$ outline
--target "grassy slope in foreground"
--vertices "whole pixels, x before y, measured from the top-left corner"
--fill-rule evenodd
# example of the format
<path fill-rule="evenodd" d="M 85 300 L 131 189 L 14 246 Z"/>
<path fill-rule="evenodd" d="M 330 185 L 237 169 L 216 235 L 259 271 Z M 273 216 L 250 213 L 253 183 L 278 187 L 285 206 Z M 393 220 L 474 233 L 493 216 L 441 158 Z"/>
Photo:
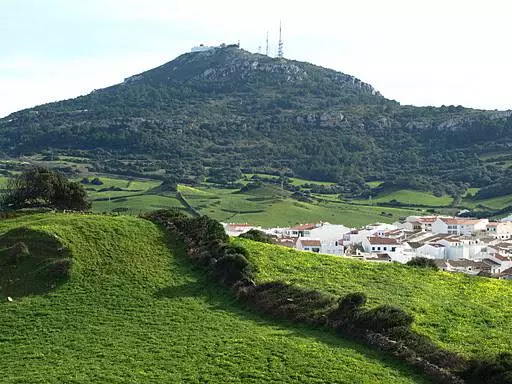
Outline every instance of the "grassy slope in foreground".
<path fill-rule="evenodd" d="M 414 329 L 420 333 L 426 335 L 443 348 L 472 357 L 488 357 L 500 352 L 512 350 L 512 332 L 510 326 L 512 322 L 512 282 L 408 267 L 401 265 L 373 263 L 299 251 L 278 246 L 264 244 L 238 238 L 236 242 L 246 247 L 250 252 L 250 259 L 259 266 L 258 281 L 262 282 L 278 280 L 320 290 L 340 296 L 352 292 L 365 292 L 368 297 L 368 305 L 390 304 L 398 306 L 415 316 Z"/>
<path fill-rule="evenodd" d="M 152 223 L 132 217 L 116 217 L 61 215 L 54 214 L 0 221 L 0 234 L 14 227 L 25 226 L 57 234 L 71 250 L 75 259 L 70 281 L 48 295 L 26 297 L 9 304 L 4 297 L 0 302 L 0 369 L 3 383 L 59 383 L 63 382 L 164 383 L 425 383 L 408 369 L 368 349 L 340 339 L 327 333 L 272 320 L 248 313 L 235 304 L 230 294 L 208 284 L 201 273 L 194 270 L 179 248 L 169 251 L 163 232 Z"/>

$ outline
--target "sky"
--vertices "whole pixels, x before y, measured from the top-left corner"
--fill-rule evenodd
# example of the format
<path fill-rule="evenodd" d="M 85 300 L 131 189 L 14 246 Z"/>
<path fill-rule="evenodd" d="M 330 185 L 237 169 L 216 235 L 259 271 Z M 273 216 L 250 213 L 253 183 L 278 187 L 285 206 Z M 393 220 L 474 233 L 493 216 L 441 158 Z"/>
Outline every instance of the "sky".
<path fill-rule="evenodd" d="M 203 1 L 195 0 L 0 0 L 0 118 L 21 109 L 53 101 L 76 97 L 121 82 L 125 78 L 168 62 L 199 44 L 215 45 L 240 41 L 242 48 L 256 53 L 260 45 L 265 51 L 265 35 L 269 32 L 271 56 L 276 54 L 280 19 L 283 27 L 284 57 L 291 59 L 306 61 L 353 75 L 372 85 L 386 97 L 406 105 L 457 105 L 485 109 L 512 109 L 512 51 L 510 47 L 512 3 L 506 0 L 332 0 L 300 1 L 260 0 L 251 2 L 230 0 Z"/>

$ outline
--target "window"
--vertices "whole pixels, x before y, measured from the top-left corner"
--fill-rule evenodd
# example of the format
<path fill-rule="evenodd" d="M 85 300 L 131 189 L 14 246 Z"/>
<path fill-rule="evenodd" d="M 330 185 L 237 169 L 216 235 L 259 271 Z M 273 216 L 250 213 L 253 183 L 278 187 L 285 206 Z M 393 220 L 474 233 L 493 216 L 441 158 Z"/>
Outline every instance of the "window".
<path fill-rule="evenodd" d="M 392 247 L 391 251 L 394 252 L 396 251 L 396 247 Z"/>
<path fill-rule="evenodd" d="M 372 251 L 375 251 L 375 248 L 377 247 L 373 246 L 372 247 Z"/>
<path fill-rule="evenodd" d="M 381 247 L 377 247 L 377 250 L 380 251 L 381 249 Z"/>
<path fill-rule="evenodd" d="M 388 247 L 383 247 L 383 251 L 384 249 L 386 252 L 387 248 Z"/>
<path fill-rule="evenodd" d="M 320 249 L 318 248 L 312 248 L 312 252 L 314 252 L 319 253 Z"/>

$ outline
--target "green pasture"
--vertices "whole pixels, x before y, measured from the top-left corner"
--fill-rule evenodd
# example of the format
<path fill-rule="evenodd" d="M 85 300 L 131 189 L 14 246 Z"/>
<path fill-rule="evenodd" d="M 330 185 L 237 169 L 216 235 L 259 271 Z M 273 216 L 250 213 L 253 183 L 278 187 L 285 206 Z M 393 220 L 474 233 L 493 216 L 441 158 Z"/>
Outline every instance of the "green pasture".
<path fill-rule="evenodd" d="M 26 227 L 42 231 L 59 238 L 70 250 L 74 261 L 70 280 L 47 294 L 18 297 L 9 303 L 0 291 L 0 367 L 2 383 L 241 383 L 350 384 L 427 383 L 408 368 L 362 346 L 343 340 L 328 332 L 278 321 L 246 311 L 234 301 L 230 292 L 210 283 L 207 277 L 190 263 L 181 248 L 158 227 L 144 220 L 126 216 L 115 217 L 68 214 L 48 214 L 0 221 L 0 235 L 13 228 Z"/>
<path fill-rule="evenodd" d="M 256 279 L 260 282 L 280 280 L 308 288 L 313 288 L 339 296 L 352 292 L 365 292 L 368 297 L 368 305 L 372 307 L 382 304 L 389 304 L 399 306 L 415 317 L 414 328 L 418 332 L 427 336 L 444 348 L 471 357 L 487 357 L 512 350 L 512 334 L 510 326 L 512 322 L 512 282 L 508 281 L 409 267 L 403 265 L 375 263 L 307 252 L 301 252 L 283 247 L 253 242 L 237 238 L 235 242 L 249 249 L 251 261 L 257 264 L 259 271 Z"/>

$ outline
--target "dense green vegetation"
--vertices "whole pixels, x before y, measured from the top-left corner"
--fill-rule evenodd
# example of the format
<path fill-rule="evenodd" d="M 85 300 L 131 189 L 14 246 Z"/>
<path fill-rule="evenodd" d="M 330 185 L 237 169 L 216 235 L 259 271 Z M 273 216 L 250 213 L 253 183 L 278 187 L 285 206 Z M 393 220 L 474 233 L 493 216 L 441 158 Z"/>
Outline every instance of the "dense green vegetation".
<path fill-rule="evenodd" d="M 12 176 L 8 181 L 6 187 L 0 195 L 0 209 L 5 210 L 14 210 L 26 208 L 51 208 L 61 210 L 86 210 L 90 208 L 90 204 L 87 200 L 87 195 L 83 187 L 79 183 L 68 180 L 65 176 L 60 173 L 48 168 L 32 166 L 24 170 L 21 174 Z"/>
<path fill-rule="evenodd" d="M 9 383 L 105 382 L 120 383 L 204 382 L 213 383 L 421 383 L 425 381 L 403 366 L 356 344 L 339 339 L 331 334 L 249 313 L 234 303 L 230 293 L 215 286 L 186 259 L 183 249 L 154 224 L 138 218 L 67 214 L 47 214 L 0 221 L 0 234 L 22 227 L 52 236 L 56 235 L 69 250 L 74 261 L 69 281 L 45 294 L 14 298 L 14 302 L 5 301 L 4 292 L 0 292 L 0 346 L 2 382 Z"/>
<path fill-rule="evenodd" d="M 365 292 L 370 306 L 385 304 L 397 305 L 416 317 L 413 328 L 447 350 L 457 352 L 469 357 L 488 357 L 512 350 L 509 325 L 512 321 L 512 310 L 509 304 L 512 299 L 512 284 L 507 281 L 475 277 L 407 266 L 356 261 L 332 256 L 307 253 L 272 245 L 258 243 L 239 238 L 235 241 L 249 250 L 249 260 L 258 265 L 259 271 L 256 277 L 257 281 L 264 282 L 279 280 L 310 289 L 316 289 L 339 296 L 353 292 Z"/>
<path fill-rule="evenodd" d="M 30 153 L 43 153 L 47 159 L 60 158 L 80 163 L 85 158 L 93 159 L 90 170 L 138 176 L 151 173 L 156 176 L 198 182 L 206 180 L 229 182 L 242 172 L 253 173 L 262 172 L 337 183 L 347 194 L 366 198 L 370 193 L 369 181 L 384 181 L 387 187 L 428 191 L 441 195 L 461 196 L 467 187 L 483 187 L 480 197 L 489 197 L 512 192 L 508 183 L 510 168 L 509 147 L 512 140 L 512 119 L 509 112 L 471 110 L 459 106 L 423 107 L 403 106 L 378 94 L 372 87 L 349 75 L 305 63 L 253 54 L 233 47 L 207 52 L 185 54 L 162 66 L 130 78 L 120 84 L 75 99 L 44 105 L 18 112 L 0 120 L 0 151 L 12 156 Z"/>

